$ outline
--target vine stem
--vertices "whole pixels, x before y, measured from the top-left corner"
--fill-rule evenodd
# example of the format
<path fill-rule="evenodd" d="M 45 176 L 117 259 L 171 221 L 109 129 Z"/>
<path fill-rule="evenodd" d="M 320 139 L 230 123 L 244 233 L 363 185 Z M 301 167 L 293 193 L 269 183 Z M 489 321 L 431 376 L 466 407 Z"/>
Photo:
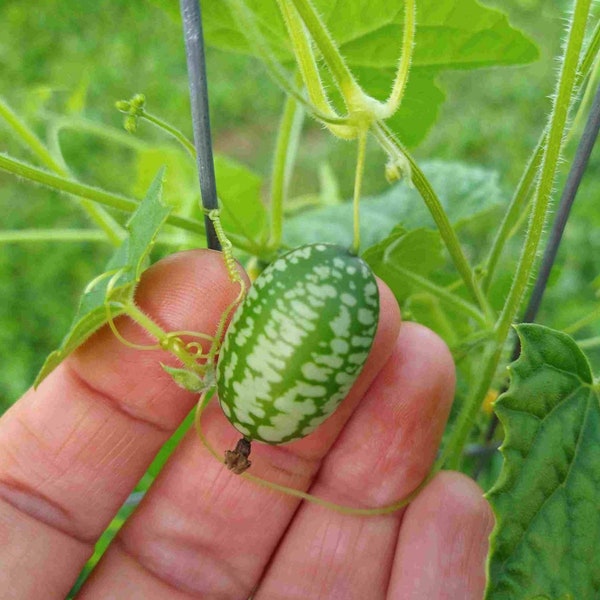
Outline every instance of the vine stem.
<path fill-rule="evenodd" d="M 136 200 L 132 199 L 72 180 L 52 174 L 2 154 L 0 154 L 0 169 L 22 178 L 38 183 L 61 192 L 85 198 L 97 203 L 128 213 L 133 213 L 138 207 L 140 203 Z M 181 229 L 204 236 L 205 232 L 204 224 L 196 220 L 176 215 L 169 215 L 166 222 Z M 251 244 L 244 238 L 236 234 L 227 234 L 235 246 L 249 253 L 266 260 L 271 259 L 271 252 L 262 249 L 255 244 Z"/>
<path fill-rule="evenodd" d="M 310 101 L 322 113 L 335 118 L 340 118 L 331 105 L 321 78 L 312 47 L 312 43 L 305 26 L 291 0 L 277 0 L 279 8 L 284 20 L 288 34 L 292 43 L 297 64 Z"/>
<path fill-rule="evenodd" d="M 0 98 L 0 115 L 25 146 L 39 159 L 42 164 L 59 175 L 65 177 L 69 176 L 69 172 L 64 165 L 57 161 L 31 129 L 21 120 L 2 98 Z M 79 202 L 92 221 L 99 227 L 114 246 L 119 246 L 125 236 L 125 232 L 113 217 L 104 210 L 85 199 Z"/>
<path fill-rule="evenodd" d="M 600 85 L 598 85 L 595 94 L 592 107 L 589 113 L 587 122 L 568 176 L 554 220 L 537 278 L 526 310 L 522 321 L 531 322 L 535 319 L 552 269 L 570 212 L 598 135 L 600 128 Z"/>
<path fill-rule="evenodd" d="M 547 142 L 547 133 L 545 129 L 540 137 L 524 171 L 497 232 L 485 262 L 484 273 L 482 284 L 484 291 L 488 291 L 491 285 L 499 259 L 507 241 L 511 238 L 522 215 L 526 212 L 525 207 L 528 201 L 541 161 L 544 149 Z M 590 75 L 600 50 L 600 23 L 598 23 L 594 30 L 576 74 L 575 88 L 579 88 Z"/>
<path fill-rule="evenodd" d="M 485 292 L 489 291 L 501 255 L 515 225 L 524 211 L 540 165 L 546 140 L 545 131 L 540 138 L 523 174 L 501 222 L 493 241 L 485 263 L 482 285 Z"/>
<path fill-rule="evenodd" d="M 84 132 L 104 139 L 108 141 L 131 149 L 137 152 L 145 150 L 149 148 L 149 144 L 137 137 L 133 136 L 125 131 L 108 125 L 99 123 L 80 117 L 70 117 L 61 116 L 57 117 L 51 117 L 49 124 L 49 146 L 58 149 L 60 148 L 59 137 L 62 131 L 67 130 L 74 130 L 78 132 Z"/>
<path fill-rule="evenodd" d="M 0 231 L 0 244 L 4 243 L 55 242 L 66 242 L 70 241 L 79 242 L 99 242 L 106 241 L 106 236 L 102 231 L 93 229 L 22 229 L 14 230 Z"/>
<path fill-rule="evenodd" d="M 583 339 L 576 342 L 580 348 L 585 349 L 592 349 L 600 347 L 600 336 Z"/>
<path fill-rule="evenodd" d="M 196 150 L 192 142 L 178 129 L 157 116 L 142 109 L 140 117 L 146 120 L 172 136 L 175 139 L 183 146 L 192 158 L 196 159 Z"/>
<path fill-rule="evenodd" d="M 152 318 L 147 315 L 132 301 L 122 306 L 123 312 L 133 320 L 158 341 L 159 346 L 173 354 L 180 360 L 182 364 L 193 371 L 197 371 L 199 366 L 194 357 L 185 350 L 183 343 L 179 340 L 168 335 Z"/>
<path fill-rule="evenodd" d="M 577 67 L 585 33 L 591 0 L 577 0 L 572 18 L 553 107 L 549 120 L 547 140 L 543 155 L 538 182 L 533 201 L 533 207 L 523 249 L 507 299 L 495 327 L 495 348 L 484 357 L 480 382 L 463 406 L 446 447 L 446 463 L 449 468 L 460 468 L 462 452 L 481 404 L 491 385 L 503 352 L 504 344 L 519 308 L 534 265 L 547 216 L 569 110 L 575 87 Z"/>
<path fill-rule="evenodd" d="M 55 228 L 51 229 L 35 229 L 25 228 L 16 230 L 0 230 L 0 244 L 9 243 L 64 242 L 109 242 L 106 235 L 101 231 L 97 229 L 78 229 L 76 228 L 64 229 Z M 176 235 L 163 234 L 159 234 L 156 240 L 156 244 L 175 246 L 180 245 L 181 241 L 180 237 Z"/>
<path fill-rule="evenodd" d="M 558 251 L 571 208 L 574 201 L 600 129 L 600 84 L 598 84 L 591 109 L 564 187 L 545 250 L 541 266 L 526 309 L 521 320 L 523 322 L 534 322 Z M 485 438 L 487 444 L 491 441 L 499 421 L 497 415 L 493 414 L 486 431 Z M 513 361 L 519 357 L 520 347 L 518 339 L 514 346 L 511 359 Z M 485 464 L 484 456 L 476 470 L 475 479 Z"/>
<path fill-rule="evenodd" d="M 389 118 L 398 110 L 405 91 L 412 59 L 416 26 L 416 4 L 415 0 L 405 0 L 404 24 L 402 48 L 397 70 L 390 95 L 382 107 L 382 114 L 380 118 L 385 119 Z"/>
<path fill-rule="evenodd" d="M 281 245 L 283 230 L 283 212 L 292 168 L 294 161 L 303 119 L 303 110 L 292 96 L 287 96 L 279 127 L 272 171 L 271 188 L 271 238 L 268 246 L 277 250 Z"/>
<path fill-rule="evenodd" d="M 314 6 L 310 0 L 291 0 L 308 28 L 326 63 L 349 108 L 351 108 L 354 100 L 362 99 L 364 94 L 341 55 L 334 41 Z"/>
<path fill-rule="evenodd" d="M 290 79 L 290 75 L 271 50 L 268 43 L 257 25 L 253 12 L 249 9 L 244 0 L 225 0 L 237 25 L 249 44 L 260 57 L 269 75 L 273 80 L 286 94 L 291 96 L 304 107 L 312 117 L 327 125 L 347 125 L 347 117 L 332 117 L 321 112 L 306 99 L 302 92 Z"/>
<path fill-rule="evenodd" d="M 54 158 L 34 132 L 23 122 L 4 100 L 0 96 L 0 115 L 25 146 L 37 157 L 44 166 L 50 170 L 62 175 L 66 176 L 67 172 L 63 165 Z"/>
<path fill-rule="evenodd" d="M 412 182 L 419 192 L 437 226 L 443 240 L 457 270 L 474 300 L 490 321 L 493 316 L 493 312 L 479 285 L 474 276 L 473 270 L 468 262 L 455 232 L 443 208 L 439 199 L 425 176 L 414 159 L 401 144 L 385 124 L 377 122 L 372 130 L 377 140 L 388 155 L 402 161 L 408 161 L 411 169 Z"/>
<path fill-rule="evenodd" d="M 592 312 L 573 323 L 567 327 L 563 328 L 563 332 L 571 335 L 575 333 L 581 329 L 600 319 L 600 306 L 592 311 Z"/>
<path fill-rule="evenodd" d="M 536 257 L 547 216 L 565 129 L 572 98 L 573 98 L 580 52 L 582 47 L 591 0 L 576 0 L 575 6 L 554 104 L 550 119 L 547 140 L 540 169 L 540 175 L 534 197 L 532 214 L 526 235 L 524 247 L 509 293 L 496 327 L 498 343 L 503 343 L 520 306 Z"/>

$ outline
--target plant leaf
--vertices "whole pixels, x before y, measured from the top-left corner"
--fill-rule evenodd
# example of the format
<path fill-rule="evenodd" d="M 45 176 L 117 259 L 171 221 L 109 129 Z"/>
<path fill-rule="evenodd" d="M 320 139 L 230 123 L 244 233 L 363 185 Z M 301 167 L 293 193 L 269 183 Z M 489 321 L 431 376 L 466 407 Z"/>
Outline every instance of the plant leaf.
<path fill-rule="evenodd" d="M 444 96 L 435 81 L 440 71 L 448 69 L 468 69 L 500 65 L 512 65 L 530 62 L 538 57 L 537 47 L 520 32 L 510 26 L 505 15 L 474 0 L 426 0 L 419 3 L 415 36 L 415 51 L 410 75 L 401 110 L 390 122 L 391 127 L 402 134 L 403 142 L 410 145 L 418 143 L 435 120 Z M 357 0 L 342 2 L 315 0 L 314 4 L 330 30 L 349 66 L 369 94 L 382 101 L 389 95 L 402 44 L 404 9 L 402 2 L 391 3 L 387 0 Z M 207 43 L 223 49 L 254 55 L 256 51 L 246 40 L 231 14 L 220 0 L 207 0 L 203 5 L 203 17 Z M 248 0 L 263 33 L 275 55 L 284 63 L 291 63 L 293 58 L 283 23 L 275 0 Z"/>
<path fill-rule="evenodd" d="M 161 145 L 159 146 L 150 146 L 139 149 L 136 154 L 136 176 L 131 191 L 133 197 L 141 197 L 150 186 L 157 172 L 161 167 L 165 167 L 166 174 L 163 182 L 162 199 L 182 214 L 189 215 L 191 211 L 199 201 L 199 193 L 197 187 L 197 174 L 194 159 L 176 145 Z"/>
<path fill-rule="evenodd" d="M 394 228 L 389 236 L 374 246 L 365 251 L 362 256 L 378 276 L 384 280 L 394 293 L 398 301 L 402 302 L 415 290 L 415 286 L 402 273 L 396 269 L 394 265 L 400 265 L 402 269 L 421 277 L 426 277 L 430 272 L 444 264 L 441 239 L 437 231 L 422 228 L 406 231 L 403 227 L 399 226 Z"/>
<path fill-rule="evenodd" d="M 485 66 L 519 64 L 537 59 L 538 53 L 536 46 L 520 32 L 510 26 L 505 15 L 474 0 L 425 0 L 419 3 L 415 42 L 414 68 L 443 69 L 467 69 Z M 404 8 L 401 1 L 391 6 L 389 0 L 355 0 L 344 2 L 331 2 L 327 0 L 315 0 L 314 4 L 351 67 L 368 67 L 374 69 L 395 69 L 401 52 Z M 219 48 L 256 55 L 255 49 L 249 45 L 231 13 L 220 0 L 206 0 L 203 4 L 203 24 L 207 42 Z M 265 37 L 280 60 L 292 62 L 292 54 L 283 22 L 275 0 L 247 0 L 247 4 L 253 11 Z M 154 2 L 166 8 L 168 3 L 158 0 Z"/>
<path fill-rule="evenodd" d="M 266 232 L 267 220 L 267 211 L 260 198 L 262 178 L 258 175 L 240 163 L 222 155 L 215 155 L 215 170 L 218 189 L 218 195 L 221 202 L 221 221 L 225 230 L 242 235 L 248 240 L 260 243 Z"/>
<path fill-rule="evenodd" d="M 534 43 L 510 25 L 505 15 L 474 0 L 422 0 L 418 5 L 414 55 L 408 84 L 400 112 L 390 120 L 390 126 L 402 135 L 403 143 L 414 145 L 421 140 L 435 120 L 439 106 L 444 98 L 435 81 L 440 71 L 448 69 L 469 69 L 501 65 L 514 65 L 530 62 L 538 58 L 538 50 Z M 388 0 L 348 0 L 341 2 L 314 0 L 314 5 L 330 30 L 349 66 L 369 93 L 380 100 L 386 99 L 390 92 L 395 69 L 400 56 L 403 32 L 404 6 L 400 0 L 392 3 Z M 236 20 L 222 0 L 206 0 L 202 2 L 203 26 L 207 44 L 223 49 L 258 57 L 256 49 L 247 41 Z M 275 56 L 283 63 L 292 64 L 293 56 L 276 0 L 245 0 L 253 11 L 263 35 Z M 169 0 L 151 0 L 179 21 L 178 4 Z"/>
<path fill-rule="evenodd" d="M 505 428 L 506 436 L 502 449 L 505 461 L 500 477 L 489 495 L 496 517 L 496 527 L 492 536 L 486 600 L 519 600 L 539 597 L 558 598 L 598 598 L 600 593 L 600 474 L 598 455 L 600 445 L 600 412 L 598 383 L 594 384 L 587 358 L 568 335 L 535 324 L 524 324 L 517 327 L 522 349 L 519 359 L 510 366 L 511 385 L 496 403 L 496 411 Z"/>
<path fill-rule="evenodd" d="M 465 226 L 499 208 L 504 200 L 497 172 L 457 162 L 427 161 L 420 166 L 438 194 L 442 205 L 453 225 L 458 228 Z M 406 229 L 433 228 L 435 224 L 417 191 L 400 182 L 378 196 L 362 198 L 360 207 L 362 247 L 368 248 L 383 240 L 390 232 L 394 223 L 401 223 Z M 353 216 L 351 202 L 340 205 L 321 207 L 303 212 L 286 220 L 284 228 L 284 241 L 291 246 L 320 242 L 330 242 L 345 246 L 352 245 Z"/>
<path fill-rule="evenodd" d="M 79 308 L 69 331 L 63 340 L 60 347 L 49 355 L 36 378 L 34 384 L 35 388 L 73 351 L 98 329 L 107 322 L 106 301 L 126 302 L 132 299 L 138 282 L 148 263 L 149 254 L 159 231 L 170 212 L 170 208 L 163 205 L 161 199 L 164 169 L 160 169 L 154 180 L 146 196 L 127 223 L 128 236 L 124 240 L 108 263 L 104 275 L 94 280 L 96 284 L 88 287 L 81 297 Z M 112 308 L 111 313 L 114 318 L 122 312 L 117 308 Z"/>

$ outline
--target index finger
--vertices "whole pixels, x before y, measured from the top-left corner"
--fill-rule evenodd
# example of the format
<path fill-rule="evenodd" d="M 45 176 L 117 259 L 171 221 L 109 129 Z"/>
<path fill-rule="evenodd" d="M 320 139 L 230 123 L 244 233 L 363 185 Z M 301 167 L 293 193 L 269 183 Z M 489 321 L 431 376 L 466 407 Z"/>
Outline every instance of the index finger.
<path fill-rule="evenodd" d="M 145 471 L 157 452 L 195 404 L 196 396 L 176 386 L 160 366 L 160 361 L 174 364 L 170 356 L 160 352 L 141 352 L 122 345 L 108 329 L 103 328 L 44 381 L 36 391 L 31 390 L 0 419 L 0 590 L 10 590 L 10 597 L 64 598 L 93 550 L 93 545 Z M 193 251 L 172 256 L 158 263 L 145 273 L 137 294 L 138 305 L 166 330 L 190 329 L 213 334 L 221 314 L 237 295 L 239 289 L 229 281 L 221 255 L 211 251 Z M 120 318 L 117 325 L 125 337 L 143 343 L 151 341 L 131 322 Z"/>

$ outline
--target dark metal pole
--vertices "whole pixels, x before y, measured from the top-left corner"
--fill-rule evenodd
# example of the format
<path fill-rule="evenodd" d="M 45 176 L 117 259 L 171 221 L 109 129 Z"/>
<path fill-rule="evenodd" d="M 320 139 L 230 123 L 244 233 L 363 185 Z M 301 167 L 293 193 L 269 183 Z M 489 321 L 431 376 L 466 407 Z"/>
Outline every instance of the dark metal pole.
<path fill-rule="evenodd" d="M 180 7 L 182 18 L 187 60 L 193 131 L 197 157 L 197 164 L 203 209 L 209 210 L 218 208 L 218 202 L 212 148 L 210 126 L 206 69 L 201 14 L 199 0 L 180 0 Z M 218 250 L 222 249 L 212 222 L 205 214 L 205 224 L 208 248 Z"/>

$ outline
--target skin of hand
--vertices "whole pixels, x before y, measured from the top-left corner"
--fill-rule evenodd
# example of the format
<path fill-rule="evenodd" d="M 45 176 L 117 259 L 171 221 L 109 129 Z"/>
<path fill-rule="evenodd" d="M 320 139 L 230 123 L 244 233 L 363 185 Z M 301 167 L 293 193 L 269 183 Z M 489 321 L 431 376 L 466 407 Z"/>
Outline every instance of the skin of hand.
<path fill-rule="evenodd" d="M 493 519 L 491 511 L 476 483 L 459 473 L 439 472 L 408 507 L 390 515 L 363 517 L 344 515 L 253 484 L 227 471 L 206 449 L 192 429 L 180 444 L 134 514 L 130 517 L 77 597 L 84 599 L 253 599 L 481 600 L 485 583 L 484 563 Z M 198 397 L 177 387 L 158 363 L 174 364 L 172 357 L 159 352 L 135 350 L 124 346 L 105 326 L 56 369 L 36 390 L 30 390 L 0 419 L 0 599 L 65 599 L 100 536 L 160 449 L 195 404 Z M 339 410 L 314 433 L 301 441 L 277 447 L 254 443 L 251 473 L 278 483 L 301 489 L 338 503 L 358 507 L 381 507 L 407 495 L 425 478 L 435 458 L 454 393 L 454 365 L 445 344 L 427 328 L 410 322 L 401 325 L 397 304 L 388 288 L 380 283 L 381 315 L 375 342 L 363 372 Z M 136 293 L 139 306 L 165 329 L 213 333 L 221 313 L 237 295 L 218 253 L 202 250 L 177 253 L 148 269 Z M 214 448 L 231 449 L 239 437 L 214 402 L 204 412 L 203 425 Z M 137 325 L 121 317 L 116 323 L 124 337 L 137 343 L 154 343 Z"/>

